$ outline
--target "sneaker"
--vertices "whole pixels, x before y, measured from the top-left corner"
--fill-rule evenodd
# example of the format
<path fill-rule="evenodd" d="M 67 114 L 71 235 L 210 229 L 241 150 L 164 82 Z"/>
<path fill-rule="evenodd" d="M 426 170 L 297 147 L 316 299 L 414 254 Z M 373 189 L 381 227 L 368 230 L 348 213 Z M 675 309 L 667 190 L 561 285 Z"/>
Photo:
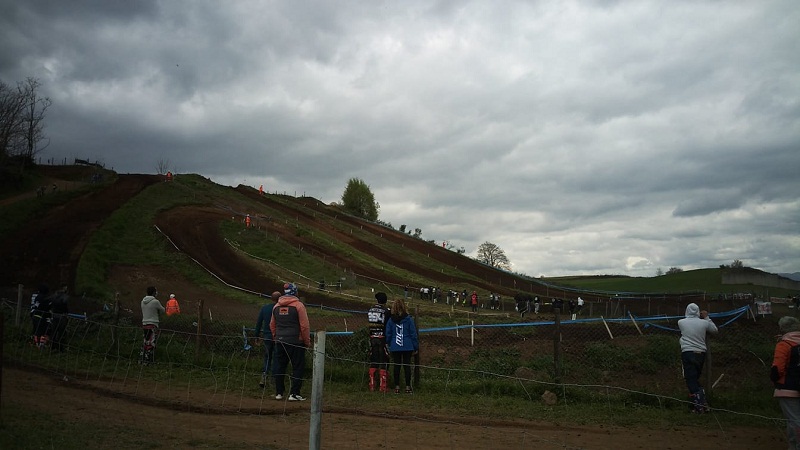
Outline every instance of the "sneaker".
<path fill-rule="evenodd" d="M 289 401 L 304 401 L 307 399 L 297 394 L 290 394 L 288 400 Z"/>
<path fill-rule="evenodd" d="M 281 394 L 277 394 L 275 397 L 276 400 L 281 400 L 283 399 L 283 395 Z"/>

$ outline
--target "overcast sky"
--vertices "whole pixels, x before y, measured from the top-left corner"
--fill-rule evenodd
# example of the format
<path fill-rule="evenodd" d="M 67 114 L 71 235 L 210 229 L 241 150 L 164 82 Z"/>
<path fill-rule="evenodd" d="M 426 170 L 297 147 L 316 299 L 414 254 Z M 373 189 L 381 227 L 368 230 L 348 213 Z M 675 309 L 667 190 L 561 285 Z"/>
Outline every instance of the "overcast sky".
<path fill-rule="evenodd" d="M 380 219 L 397 227 L 420 228 L 425 240 L 448 241 L 471 256 L 485 240 L 503 248 L 515 271 L 530 275 L 617 274 L 652 277 L 659 270 L 716 267 L 739 259 L 749 266 L 776 273 L 800 271 L 800 4 L 796 0 L 774 1 L 391 1 L 31 1 L 0 0 L 0 80 L 10 84 L 35 76 L 53 102 L 46 119 L 51 144 L 38 157 L 97 160 L 121 173 L 154 173 L 159 160 L 169 161 L 177 173 L 198 173 L 224 185 L 264 185 L 265 190 L 309 195 L 327 203 L 339 201 L 350 177 L 364 179 L 380 204 Z"/>

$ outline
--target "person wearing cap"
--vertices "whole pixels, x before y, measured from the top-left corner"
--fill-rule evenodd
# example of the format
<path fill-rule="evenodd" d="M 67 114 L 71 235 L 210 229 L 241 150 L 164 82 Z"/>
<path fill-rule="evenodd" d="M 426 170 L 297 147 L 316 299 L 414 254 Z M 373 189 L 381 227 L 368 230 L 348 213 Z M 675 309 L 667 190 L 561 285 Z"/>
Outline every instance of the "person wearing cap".
<path fill-rule="evenodd" d="M 775 387 L 773 397 L 777 399 L 784 416 L 787 420 L 786 434 L 790 449 L 800 448 L 800 323 L 795 317 L 785 316 L 778 321 L 781 336 L 775 347 L 773 361 L 770 372 L 770 378 Z"/>
<path fill-rule="evenodd" d="M 178 315 L 180 314 L 180 307 L 178 302 L 174 294 L 170 294 L 169 299 L 166 303 L 165 308 L 167 316 Z"/>
<path fill-rule="evenodd" d="M 714 334 L 718 333 L 718 328 L 708 316 L 708 311 L 700 310 L 697 304 L 691 303 L 686 307 L 685 318 L 678 320 L 678 326 L 681 332 L 681 336 L 679 341 L 681 349 L 681 358 L 684 378 L 689 392 L 690 404 L 690 410 L 695 413 L 705 413 L 708 409 L 705 392 L 699 381 L 703 367 L 707 350 L 706 338 L 708 333 Z"/>
<path fill-rule="evenodd" d="M 387 300 L 387 295 L 383 292 L 379 292 L 374 295 L 377 303 L 368 310 L 368 314 L 370 349 L 369 390 L 374 391 L 376 386 L 375 379 L 376 373 L 379 378 L 379 390 L 384 393 L 388 391 L 388 355 L 386 347 L 385 330 L 386 325 L 390 312 L 386 306 Z"/>
<path fill-rule="evenodd" d="M 310 333 L 310 326 L 305 306 L 299 299 L 297 287 L 292 283 L 285 283 L 283 294 L 273 308 L 270 328 L 275 344 L 275 349 L 273 373 L 275 378 L 276 400 L 284 400 L 286 371 L 290 362 L 292 366 L 291 385 L 288 401 L 302 401 L 306 399 L 300 395 L 305 367 L 305 349 L 311 346 Z"/>
<path fill-rule="evenodd" d="M 271 301 L 263 305 L 259 312 L 255 329 L 254 335 L 264 346 L 264 357 L 261 380 L 259 384 L 260 387 L 265 387 L 268 377 L 273 367 L 274 345 L 273 336 L 269 326 L 272 316 L 273 308 L 281 296 L 280 291 L 274 291 L 271 295 Z"/>

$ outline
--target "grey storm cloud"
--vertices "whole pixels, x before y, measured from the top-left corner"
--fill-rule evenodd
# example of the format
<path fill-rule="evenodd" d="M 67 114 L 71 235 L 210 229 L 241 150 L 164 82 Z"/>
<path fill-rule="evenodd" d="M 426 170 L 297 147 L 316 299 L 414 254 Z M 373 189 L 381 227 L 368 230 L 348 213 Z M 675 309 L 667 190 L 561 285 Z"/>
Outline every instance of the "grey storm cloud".
<path fill-rule="evenodd" d="M 792 0 L 722 3 L 709 1 L 507 2 L 500 8 L 485 2 L 287 2 L 143 1 L 0 1 L 0 80 L 11 83 L 36 76 L 53 102 L 46 121 L 51 144 L 39 157 L 42 161 L 80 158 L 100 161 L 120 172 L 154 172 L 158 160 L 168 160 L 177 173 L 196 172 L 224 184 L 264 185 L 269 191 L 310 195 L 326 202 L 338 201 L 349 178 L 359 177 L 369 184 L 381 206 L 381 221 L 423 230 L 423 239 L 449 242 L 471 255 L 484 240 L 501 246 L 517 271 L 533 276 L 608 273 L 651 276 L 661 267 L 710 268 L 739 258 L 748 265 L 777 273 L 800 271 L 800 199 L 800 60 L 797 56 L 800 10 Z"/>

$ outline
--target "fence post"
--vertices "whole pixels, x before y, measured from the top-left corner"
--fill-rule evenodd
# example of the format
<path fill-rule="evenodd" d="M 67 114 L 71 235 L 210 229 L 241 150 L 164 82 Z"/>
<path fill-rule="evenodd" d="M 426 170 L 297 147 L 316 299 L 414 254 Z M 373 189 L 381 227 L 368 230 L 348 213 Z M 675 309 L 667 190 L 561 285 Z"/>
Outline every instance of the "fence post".
<path fill-rule="evenodd" d="M 197 331 L 196 336 L 195 357 L 195 361 L 199 360 L 202 330 L 203 320 L 203 301 L 201 298 L 198 302 L 198 308 Z"/>
<path fill-rule="evenodd" d="M 324 380 L 324 369 L 326 349 L 326 331 L 317 331 L 314 347 L 312 385 L 310 426 L 309 433 L 309 450 L 319 450 L 321 447 L 321 430 L 322 408 Z"/>
<path fill-rule="evenodd" d="M 561 383 L 561 370 L 562 366 L 561 347 L 560 312 L 561 312 L 560 308 L 554 308 L 555 315 L 554 324 L 555 329 L 554 336 L 554 363 L 555 383 Z"/>
<path fill-rule="evenodd" d="M 22 300 L 23 296 L 23 284 L 18 284 L 17 305 L 15 320 L 15 326 L 19 327 L 21 323 Z"/>
<path fill-rule="evenodd" d="M 120 311 L 119 302 L 119 292 L 115 292 L 115 302 L 113 312 L 113 325 L 111 328 L 112 345 L 115 345 L 117 342 L 117 329 L 119 322 L 119 315 Z"/>
<path fill-rule="evenodd" d="M 415 388 L 419 386 L 420 378 L 420 352 L 422 347 L 421 344 L 418 348 L 418 350 L 414 356 L 414 380 L 413 385 Z M 419 306 L 415 306 L 415 313 L 413 318 L 416 330 L 419 330 L 417 319 L 419 316 Z M 418 342 L 419 340 L 419 333 L 418 335 Z"/>

